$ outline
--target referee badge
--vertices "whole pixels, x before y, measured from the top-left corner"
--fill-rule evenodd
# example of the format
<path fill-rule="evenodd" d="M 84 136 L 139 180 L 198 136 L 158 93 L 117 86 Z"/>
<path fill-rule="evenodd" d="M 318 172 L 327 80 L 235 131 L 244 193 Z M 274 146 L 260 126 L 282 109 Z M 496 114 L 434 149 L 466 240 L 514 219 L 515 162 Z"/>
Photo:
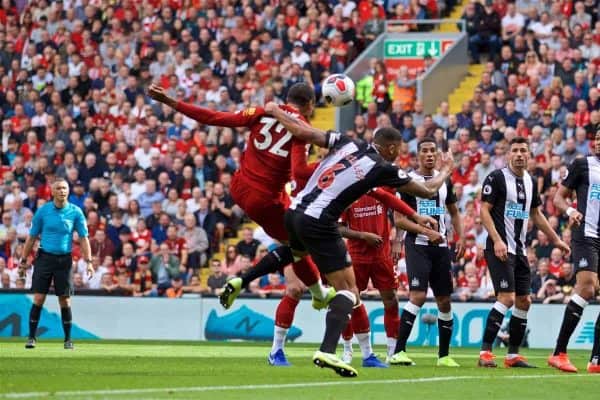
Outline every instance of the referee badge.
<path fill-rule="evenodd" d="M 488 195 L 492 193 L 492 189 L 491 185 L 487 184 L 486 184 L 483 189 L 483 194 Z"/>

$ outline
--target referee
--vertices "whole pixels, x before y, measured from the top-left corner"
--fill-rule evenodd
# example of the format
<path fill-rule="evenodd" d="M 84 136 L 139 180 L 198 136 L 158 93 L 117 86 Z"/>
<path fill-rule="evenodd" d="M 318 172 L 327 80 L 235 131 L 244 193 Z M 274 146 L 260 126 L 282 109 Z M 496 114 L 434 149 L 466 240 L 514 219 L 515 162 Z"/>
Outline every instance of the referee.
<path fill-rule="evenodd" d="M 32 226 L 24 247 L 23 257 L 19 266 L 19 274 L 23 276 L 27 266 L 27 260 L 38 238 L 42 241 L 35 260 L 32 281 L 32 290 L 34 294 L 34 299 L 29 318 L 29 336 L 25 347 L 29 349 L 36 348 L 36 333 L 42 308 L 52 282 L 54 281 L 55 294 L 58 295 L 65 338 L 64 349 L 74 349 L 70 336 L 72 315 L 70 305 L 70 297 L 73 291 L 71 276 L 72 262 L 72 237 L 73 231 L 77 232 L 80 242 L 82 254 L 87 263 L 87 273 L 90 278 L 94 271 L 91 261 L 91 253 L 87 227 L 85 218 L 80 208 L 67 201 L 69 190 L 67 182 L 62 179 L 57 179 L 52 186 L 52 193 L 53 201 L 45 204 L 37 210 L 33 217 Z"/>

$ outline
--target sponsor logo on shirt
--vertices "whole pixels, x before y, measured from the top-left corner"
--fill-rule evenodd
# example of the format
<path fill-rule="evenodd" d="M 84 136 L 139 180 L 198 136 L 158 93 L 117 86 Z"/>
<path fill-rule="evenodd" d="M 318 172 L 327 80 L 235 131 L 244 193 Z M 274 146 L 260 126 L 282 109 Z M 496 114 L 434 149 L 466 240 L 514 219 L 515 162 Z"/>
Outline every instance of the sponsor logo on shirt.
<path fill-rule="evenodd" d="M 437 207 L 436 200 L 419 200 L 417 206 L 417 213 L 423 215 L 433 216 L 440 215 L 445 215 L 445 207 Z"/>
<path fill-rule="evenodd" d="M 596 201 L 600 200 L 600 184 L 594 183 L 596 184 L 592 184 L 589 191 L 589 199 L 592 200 L 596 200 Z"/>
<path fill-rule="evenodd" d="M 506 208 L 505 215 L 507 218 L 524 220 L 529 218 L 529 213 L 525 211 L 523 205 L 513 202 L 507 202 Z"/>

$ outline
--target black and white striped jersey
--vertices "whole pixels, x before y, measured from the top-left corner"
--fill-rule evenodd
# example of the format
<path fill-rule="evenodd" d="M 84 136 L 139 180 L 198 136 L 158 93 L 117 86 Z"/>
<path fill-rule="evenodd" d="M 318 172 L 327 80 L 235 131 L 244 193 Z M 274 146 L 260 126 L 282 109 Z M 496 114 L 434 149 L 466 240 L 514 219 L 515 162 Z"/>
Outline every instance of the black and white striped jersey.
<path fill-rule="evenodd" d="M 575 159 L 568 168 L 568 174 L 561 183 L 566 187 L 576 192 L 577 200 L 577 208 L 584 218 L 584 223 L 573 229 L 573 239 L 581 240 L 585 237 L 592 238 L 600 238 L 600 160 L 595 156 L 590 156 Z"/>
<path fill-rule="evenodd" d="M 330 131 L 327 135 L 327 144 L 331 151 L 329 155 L 323 159 L 312 175 L 304 188 L 296 197 L 289 208 L 298 211 L 326 223 L 336 223 L 343 212 L 347 207 L 371 189 L 381 186 L 399 187 L 408 183 L 411 179 L 405 172 L 383 159 L 372 145 L 355 141 L 339 133 Z"/>
<path fill-rule="evenodd" d="M 421 215 L 427 215 L 437 220 L 438 224 L 439 233 L 444 237 L 444 241 L 437 246 L 442 247 L 447 247 L 447 228 L 446 224 L 447 208 L 446 206 L 458 202 L 451 182 L 449 178 L 445 184 L 440 187 L 436 196 L 430 199 L 421 198 L 406 194 L 399 195 L 404 201 Z M 406 232 L 406 238 L 407 242 L 419 245 L 428 245 L 429 243 L 427 236 L 410 232 Z M 412 171 L 407 174 L 414 180 L 423 182 L 436 176 L 441 172 L 435 170 L 433 176 L 423 176 L 416 171 Z"/>
<path fill-rule="evenodd" d="M 508 253 L 515 255 L 526 255 L 526 249 L 525 245 L 528 220 L 531 210 L 541 206 L 541 201 L 535 183 L 529 173 L 525 171 L 523 177 L 519 177 L 512 172 L 508 166 L 490 173 L 485 179 L 482 192 L 482 200 L 493 205 L 491 209 L 491 215 L 495 227 L 508 249 Z M 486 247 L 490 252 L 494 250 L 493 240 L 488 236 Z"/>

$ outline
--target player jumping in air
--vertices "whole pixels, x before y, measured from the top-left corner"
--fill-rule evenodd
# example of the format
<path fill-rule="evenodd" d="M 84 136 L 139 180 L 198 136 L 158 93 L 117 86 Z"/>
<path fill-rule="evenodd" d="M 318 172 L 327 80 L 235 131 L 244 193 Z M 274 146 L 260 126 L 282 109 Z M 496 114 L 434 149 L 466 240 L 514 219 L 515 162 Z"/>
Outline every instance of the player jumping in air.
<path fill-rule="evenodd" d="M 452 257 L 446 238 L 447 233 L 445 217 L 448 212 L 454 231 L 459 238 L 456 250 L 459 259 L 464 251 L 462 223 L 451 181 L 447 180 L 433 199 L 426 199 L 403 194 L 402 198 L 420 213 L 436 218 L 438 223 L 437 235 L 423 234 L 423 228 L 404 218 L 399 217 L 396 226 L 407 231 L 405 242 L 406 260 L 410 294 L 409 301 L 403 309 L 395 353 L 390 359 L 392 365 L 415 365 L 406 353 L 406 344 L 416 318 L 426 299 L 428 285 L 432 288 L 438 307 L 438 331 L 439 335 L 438 366 L 456 367 L 460 366 L 449 355 L 449 345 L 452 337 L 453 325 L 450 297 L 453 291 L 453 284 L 451 272 L 451 261 Z M 435 169 L 438 150 L 434 138 L 425 138 L 418 143 L 418 169 L 408 174 L 415 180 L 426 181 L 439 174 Z"/>
<path fill-rule="evenodd" d="M 372 189 L 379 186 L 397 187 L 400 191 L 423 197 L 432 197 L 450 175 L 453 165 L 451 157 L 444 157 L 444 167 L 438 176 L 424 183 L 415 182 L 401 170 L 389 162 L 396 159 L 402 138 L 400 132 L 392 128 L 383 128 L 377 131 L 373 145 L 356 142 L 337 132 L 323 132 L 287 114 L 274 103 L 269 103 L 265 108 L 266 112 L 279 120 L 288 131 L 303 140 L 331 150 L 312 175 L 307 184 L 294 201 L 285 216 L 285 223 L 290 239 L 290 246 L 282 246 L 276 250 L 286 258 L 277 261 L 271 268 L 277 268 L 309 253 L 327 280 L 337 291 L 335 297 L 330 301 L 326 321 L 325 336 L 320 348 L 312 358 L 315 365 L 332 369 L 342 376 L 351 377 L 357 376 L 357 371 L 337 357 L 335 353 L 340 336 L 348 321 L 353 308 L 359 304 L 359 295 L 349 254 L 336 224 L 345 208 Z M 228 302 L 230 297 L 235 297 L 236 291 L 230 285 L 226 285 L 223 301 Z"/>
<path fill-rule="evenodd" d="M 269 236 L 281 242 L 287 242 L 287 233 L 283 224 L 284 213 L 290 203 L 289 197 L 283 188 L 293 175 L 296 181 L 307 181 L 316 166 L 308 166 L 306 160 L 306 143 L 292 136 L 273 118 L 266 114 L 262 108 L 250 108 L 238 113 L 217 112 L 209 109 L 177 101 L 169 97 L 161 87 L 153 85 L 149 89 L 149 95 L 156 100 L 169 106 L 203 124 L 231 127 L 247 126 L 251 131 L 247 147 L 243 154 L 239 171 L 234 176 L 231 186 L 231 194 L 234 201 L 244 210 L 249 217 L 261 226 Z M 324 308 L 335 293 L 333 289 L 326 289 L 322 286 L 317 269 L 309 258 L 303 258 L 293 264 L 294 274 L 286 274 L 289 289 L 277 308 L 273 350 L 269 356 L 269 362 L 273 365 L 289 365 L 283 351 L 283 344 L 304 286 L 293 279 L 296 275 L 313 295 L 313 307 L 317 309 Z M 305 121 L 307 116 L 311 115 L 314 107 L 314 90 L 308 85 L 301 82 L 292 86 L 288 92 L 288 104 L 280 107 L 295 118 Z M 251 269 L 253 274 L 266 274 L 277 270 L 265 270 L 262 266 L 273 264 L 271 258 L 282 259 L 278 252 L 273 252 Z M 238 292 L 255 278 L 249 277 L 245 280 L 238 278 L 231 280 L 230 284 L 235 286 Z M 406 214 L 415 212 L 401 202 L 405 209 Z M 426 219 L 417 219 L 421 223 L 428 223 Z M 380 199 L 385 199 L 387 194 L 381 193 Z M 398 201 L 392 197 L 391 201 Z"/>
<path fill-rule="evenodd" d="M 574 289 L 574 294 L 566 307 L 555 350 L 548 360 L 549 365 L 565 372 L 577 372 L 577 368 L 571 363 L 567 355 L 567 345 L 572 334 L 577 326 L 585 308 L 590 300 L 594 299 L 598 277 L 598 266 L 600 259 L 600 130 L 595 134 L 594 149 L 595 155 L 575 159 L 568 169 L 568 173 L 554 198 L 554 202 L 559 211 L 568 215 L 570 223 L 573 227 L 573 262 L 576 269 L 576 285 Z M 595 324 L 593 348 L 587 370 L 591 373 L 600 373 L 600 314 Z M 573 191 L 576 195 L 577 208 L 570 207 L 566 200 L 572 197 Z"/>
<path fill-rule="evenodd" d="M 541 202 L 537 190 L 537 186 L 526 169 L 530 153 L 526 138 L 516 137 L 510 141 L 507 166 L 494 171 L 487 176 L 483 184 L 481 214 L 482 223 L 488 232 L 488 237 L 484 253 L 496 294 L 497 300 L 488 316 L 483 337 L 478 365 L 482 367 L 497 367 L 491 348 L 507 311 L 514 305 L 509 324 L 509 349 L 503 365 L 508 368 L 528 368 L 533 367 L 517 352 L 526 332 L 528 310 L 531 305 L 531 275 L 526 255 L 525 238 L 529 219 L 550 238 L 555 245 L 566 254 L 570 253 L 570 247 L 563 242 L 549 224 L 541 209 Z"/>

